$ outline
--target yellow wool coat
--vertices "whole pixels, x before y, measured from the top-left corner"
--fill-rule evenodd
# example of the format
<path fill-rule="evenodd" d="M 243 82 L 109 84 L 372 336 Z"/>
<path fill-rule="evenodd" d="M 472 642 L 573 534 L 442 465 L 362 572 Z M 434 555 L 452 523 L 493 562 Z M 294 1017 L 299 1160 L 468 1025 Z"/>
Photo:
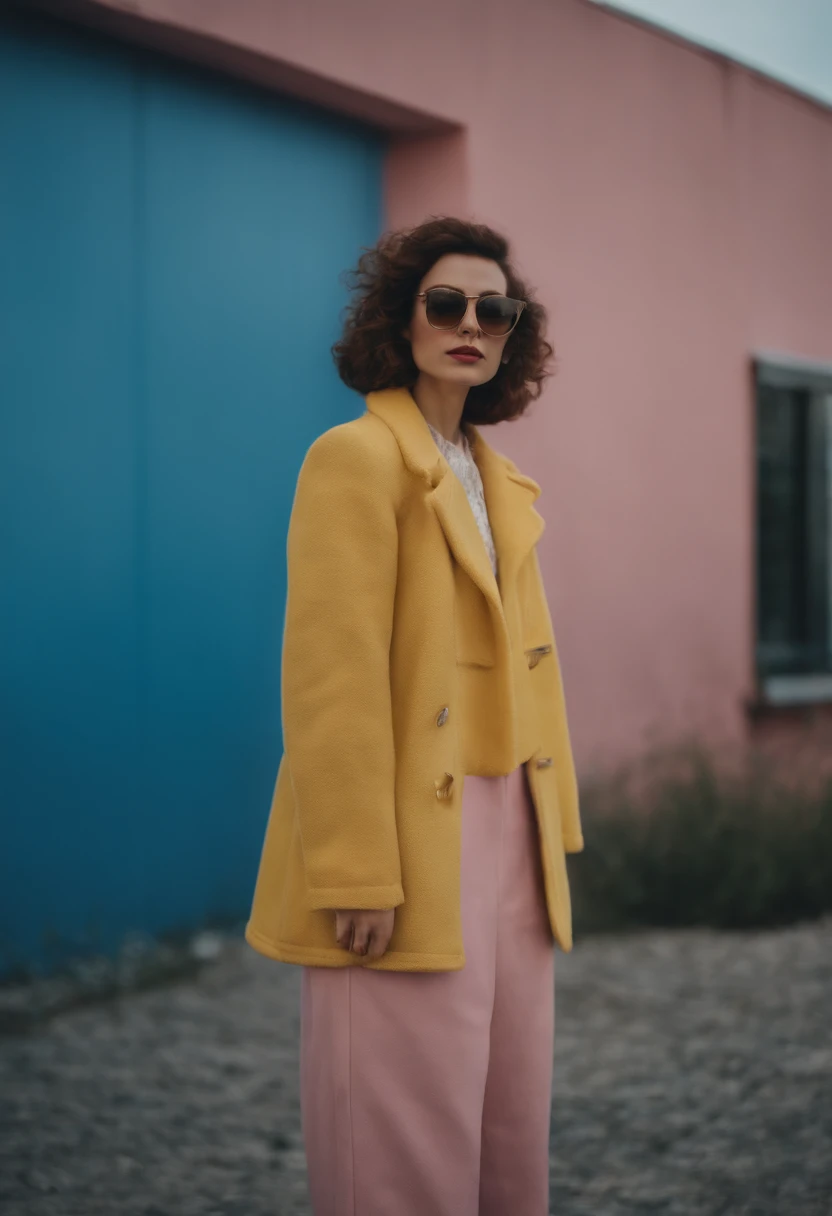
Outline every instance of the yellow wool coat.
<path fill-rule="evenodd" d="M 558 657 L 536 549 L 545 522 L 533 506 L 541 487 L 485 442 L 478 428 L 464 424 L 482 480 L 498 562 L 496 579 L 465 491 L 438 448 L 410 391 L 395 389 L 368 394 L 363 416 L 325 431 L 309 448 L 299 472 L 287 540 L 288 576 L 281 687 L 284 740 L 246 934 L 248 943 L 266 956 L 296 964 L 415 971 L 459 970 L 466 962 L 460 921 L 461 811 L 465 774 L 506 774 L 525 763 L 537 820 L 549 920 L 554 938 L 565 951 L 573 945 L 565 853 L 583 849 L 576 784 Z M 355 955 L 336 945 L 334 909 L 396 909 L 392 939 L 379 960 Z"/>

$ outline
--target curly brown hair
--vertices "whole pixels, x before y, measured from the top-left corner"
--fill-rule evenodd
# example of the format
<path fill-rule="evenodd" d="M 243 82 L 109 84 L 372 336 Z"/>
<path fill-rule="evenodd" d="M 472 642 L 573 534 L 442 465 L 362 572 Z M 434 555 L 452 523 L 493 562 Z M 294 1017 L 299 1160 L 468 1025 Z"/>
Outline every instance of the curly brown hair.
<path fill-rule="evenodd" d="M 410 323 L 419 283 L 442 255 L 460 253 L 494 260 L 506 274 L 508 296 L 527 300 L 527 305 L 505 348 L 512 355 L 491 380 L 468 390 L 462 419 L 475 425 L 488 425 L 521 416 L 531 402 L 540 396 L 544 380 L 552 373 L 547 364 L 555 350 L 545 337 L 546 309 L 534 299 L 511 262 L 508 239 L 487 226 L 452 217 L 435 216 L 415 228 L 385 233 L 374 247 L 364 249 L 356 269 L 346 274 L 346 284 L 355 293 L 346 310 L 343 335 L 331 349 L 342 382 L 362 394 L 386 388 L 414 386 L 419 373 L 403 330 Z"/>

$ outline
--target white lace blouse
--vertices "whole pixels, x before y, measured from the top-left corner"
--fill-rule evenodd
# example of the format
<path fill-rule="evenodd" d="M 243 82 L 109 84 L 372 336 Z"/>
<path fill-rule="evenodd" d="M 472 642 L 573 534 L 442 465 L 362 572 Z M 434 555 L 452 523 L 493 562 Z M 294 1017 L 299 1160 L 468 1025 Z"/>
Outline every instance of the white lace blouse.
<path fill-rule="evenodd" d="M 479 530 L 485 544 L 494 574 L 497 575 L 497 557 L 488 517 L 481 477 L 467 438 L 463 430 L 461 445 L 455 444 L 446 438 L 429 423 L 427 424 L 439 449 L 462 484 L 474 515 Z"/>

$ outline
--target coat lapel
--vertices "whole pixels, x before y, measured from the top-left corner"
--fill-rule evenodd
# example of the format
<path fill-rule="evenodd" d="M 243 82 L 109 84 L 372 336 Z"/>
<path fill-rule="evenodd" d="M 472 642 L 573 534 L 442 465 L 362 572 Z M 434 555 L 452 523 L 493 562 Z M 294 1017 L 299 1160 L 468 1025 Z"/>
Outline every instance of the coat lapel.
<path fill-rule="evenodd" d="M 504 621 L 504 606 L 507 591 L 523 561 L 538 541 L 546 524 L 532 504 L 541 493 L 540 486 L 531 478 L 519 472 L 509 460 L 489 446 L 478 429 L 467 422 L 463 425 L 482 479 L 484 495 L 498 561 L 499 584 L 492 571 L 487 552 L 463 487 L 436 445 L 425 419 L 408 388 L 398 388 L 369 393 L 366 398 L 367 409 L 385 422 L 396 437 L 406 466 L 429 483 L 427 501 L 436 514 L 455 559 L 486 597 L 494 613 Z"/>

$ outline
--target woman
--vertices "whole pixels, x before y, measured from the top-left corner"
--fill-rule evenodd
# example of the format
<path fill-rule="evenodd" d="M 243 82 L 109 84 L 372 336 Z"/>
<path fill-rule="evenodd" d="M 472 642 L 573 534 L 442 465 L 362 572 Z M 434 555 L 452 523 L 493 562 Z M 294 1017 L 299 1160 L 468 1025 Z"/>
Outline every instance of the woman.
<path fill-rule="evenodd" d="M 538 396 L 552 349 L 544 337 L 545 314 L 513 269 L 506 240 L 486 226 L 442 218 L 385 237 L 361 258 L 343 339 L 333 348 L 341 378 L 367 397 L 363 416 L 324 432 L 310 447 L 299 474 L 288 534 L 288 585 L 282 676 L 284 744 L 246 938 L 255 949 L 301 967 L 301 1108 L 311 1200 L 316 1216 L 543 1216 L 547 1213 L 554 1012 L 553 943 L 571 950 L 571 917 L 564 853 L 582 849 L 576 787 L 557 653 L 536 550 L 544 522 L 533 506 L 541 488 L 485 442 L 477 427 L 517 417 Z"/>

